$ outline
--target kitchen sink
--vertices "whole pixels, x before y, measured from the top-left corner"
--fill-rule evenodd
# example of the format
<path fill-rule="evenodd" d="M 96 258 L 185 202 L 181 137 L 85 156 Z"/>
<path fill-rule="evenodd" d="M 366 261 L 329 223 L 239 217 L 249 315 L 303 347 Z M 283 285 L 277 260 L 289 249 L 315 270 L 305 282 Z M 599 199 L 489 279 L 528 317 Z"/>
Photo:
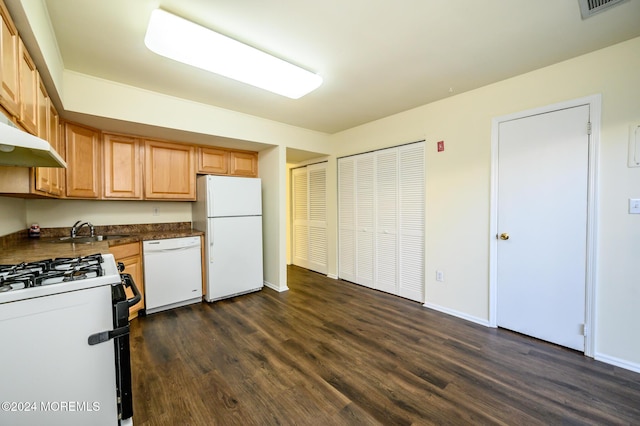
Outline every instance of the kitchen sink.
<path fill-rule="evenodd" d="M 105 235 L 87 236 L 65 237 L 61 237 L 53 241 L 57 243 L 89 243 L 109 240 L 125 238 L 130 237 L 130 235 L 120 234 L 109 234 Z"/>

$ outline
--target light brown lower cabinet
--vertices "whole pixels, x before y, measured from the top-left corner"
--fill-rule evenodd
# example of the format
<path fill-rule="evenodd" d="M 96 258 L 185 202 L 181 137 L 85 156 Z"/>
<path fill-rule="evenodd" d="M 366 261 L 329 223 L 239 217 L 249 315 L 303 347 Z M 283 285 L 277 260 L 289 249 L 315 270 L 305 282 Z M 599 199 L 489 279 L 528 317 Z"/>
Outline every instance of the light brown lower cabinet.
<path fill-rule="evenodd" d="M 137 317 L 139 311 L 145 307 L 144 296 L 144 288 L 143 263 L 141 252 L 141 247 L 139 242 L 134 242 L 110 247 L 109 250 L 114 255 L 116 262 L 121 262 L 125 265 L 124 273 L 130 274 L 142 296 L 140 302 L 129 309 L 129 320 Z M 133 293 L 130 289 L 126 288 L 126 293 L 128 298 L 132 297 Z"/>

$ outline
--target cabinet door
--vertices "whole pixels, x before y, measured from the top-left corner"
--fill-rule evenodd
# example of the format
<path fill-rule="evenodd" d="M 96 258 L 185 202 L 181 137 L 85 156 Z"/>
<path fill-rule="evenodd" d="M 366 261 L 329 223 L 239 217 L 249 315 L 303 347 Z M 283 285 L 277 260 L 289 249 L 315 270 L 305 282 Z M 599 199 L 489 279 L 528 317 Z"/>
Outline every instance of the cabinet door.
<path fill-rule="evenodd" d="M 196 179 L 195 160 L 195 146 L 148 140 L 146 140 L 144 146 L 145 165 L 144 194 L 145 199 L 156 199 L 195 200 L 195 183 Z"/>
<path fill-rule="evenodd" d="M 19 67 L 20 89 L 20 110 L 19 121 L 30 134 L 37 134 L 37 96 L 38 74 L 34 63 L 21 40 L 19 41 Z"/>
<path fill-rule="evenodd" d="M 229 174 L 232 175 L 238 176 L 257 177 L 258 171 L 258 154 L 254 152 L 232 151 L 230 153 L 230 165 Z"/>
<path fill-rule="evenodd" d="M 103 134 L 104 188 L 104 198 L 125 199 L 142 199 L 142 172 L 140 150 L 140 143 L 139 139 L 127 136 L 110 134 Z"/>
<path fill-rule="evenodd" d="M 48 117 L 47 121 L 48 129 L 48 140 L 55 151 L 59 153 L 63 153 L 63 144 L 60 135 L 60 129 L 59 116 L 55 107 L 49 97 L 47 102 L 48 106 Z M 64 192 L 64 187 L 65 169 L 61 168 L 50 168 L 50 194 L 58 196 L 62 196 Z"/>
<path fill-rule="evenodd" d="M 66 160 L 68 167 L 66 170 L 66 193 L 67 197 L 76 198 L 100 198 L 101 157 L 99 132 L 93 129 L 81 126 L 71 123 L 65 123 Z"/>
<path fill-rule="evenodd" d="M 200 147 L 198 149 L 198 173 L 209 174 L 227 174 L 229 170 L 229 151 L 220 149 Z"/>
<path fill-rule="evenodd" d="M 36 87 L 36 104 L 37 110 L 36 119 L 37 136 L 45 140 L 49 140 L 49 100 L 42 82 L 38 78 L 38 83 Z M 40 167 L 35 169 L 35 190 L 51 193 L 53 189 L 52 179 L 56 174 L 55 168 L 46 168 Z"/>
<path fill-rule="evenodd" d="M 131 275 L 137 287 L 141 294 L 141 301 L 129 309 L 129 319 L 137 317 L 140 310 L 144 308 L 144 283 L 142 257 L 140 247 L 140 243 L 130 243 L 117 246 L 110 247 L 110 251 L 114 255 L 116 262 L 122 262 L 125 268 L 124 272 Z M 133 291 L 126 287 L 125 291 L 128 298 L 133 297 Z"/>
<path fill-rule="evenodd" d="M 11 115 L 15 116 L 19 116 L 19 89 L 18 66 L 18 37 L 17 30 L 3 2 L 0 2 L 0 84 L 0 102 Z"/>

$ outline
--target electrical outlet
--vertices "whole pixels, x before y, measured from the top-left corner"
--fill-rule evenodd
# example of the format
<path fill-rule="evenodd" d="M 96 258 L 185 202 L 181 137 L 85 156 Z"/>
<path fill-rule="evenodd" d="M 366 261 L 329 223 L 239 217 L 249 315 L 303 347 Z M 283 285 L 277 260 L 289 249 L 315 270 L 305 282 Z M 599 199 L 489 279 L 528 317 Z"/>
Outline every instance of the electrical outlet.
<path fill-rule="evenodd" d="M 159 216 L 159 207 L 155 207 L 154 205 L 153 210 L 153 216 Z"/>
<path fill-rule="evenodd" d="M 640 214 L 640 199 L 631 199 L 630 197 L 629 202 L 629 214 Z"/>
<path fill-rule="evenodd" d="M 444 282 L 444 275 L 443 271 L 440 270 L 436 270 L 436 281 L 443 282 Z"/>

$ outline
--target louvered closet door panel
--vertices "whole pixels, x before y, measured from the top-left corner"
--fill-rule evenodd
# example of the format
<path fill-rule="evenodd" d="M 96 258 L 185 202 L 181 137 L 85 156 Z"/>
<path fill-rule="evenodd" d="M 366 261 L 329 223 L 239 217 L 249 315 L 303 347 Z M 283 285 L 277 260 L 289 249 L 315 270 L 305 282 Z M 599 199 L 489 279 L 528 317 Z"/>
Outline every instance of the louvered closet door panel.
<path fill-rule="evenodd" d="M 356 283 L 370 287 L 374 287 L 374 243 L 375 233 L 374 210 L 374 156 L 372 153 L 360 155 L 356 157 Z"/>
<path fill-rule="evenodd" d="M 338 237 L 338 277 L 345 280 L 355 282 L 355 223 L 355 162 L 354 157 L 343 158 L 338 160 L 338 223 L 339 234 Z"/>
<path fill-rule="evenodd" d="M 308 201 L 307 197 L 308 193 L 308 185 L 307 172 L 305 168 L 300 168 L 292 170 L 292 176 L 293 198 L 292 202 L 293 206 L 293 264 L 301 267 L 308 268 L 308 263 L 309 232 L 308 225 Z"/>
<path fill-rule="evenodd" d="M 327 229 L 326 206 L 326 163 L 318 164 L 307 166 L 308 180 L 309 222 L 308 220 L 309 233 L 308 268 L 314 271 L 325 274 L 327 273 Z"/>
<path fill-rule="evenodd" d="M 397 261 L 398 255 L 397 251 L 398 239 L 397 231 L 398 223 L 398 177 L 398 148 L 393 148 L 375 152 L 376 174 L 375 178 L 376 188 L 376 237 L 375 288 L 393 294 L 398 294 L 397 275 Z"/>
<path fill-rule="evenodd" d="M 399 147 L 399 263 L 399 295 L 420 302 L 424 302 L 424 279 L 425 245 L 424 239 L 425 217 L 425 193 L 424 142 Z"/>

